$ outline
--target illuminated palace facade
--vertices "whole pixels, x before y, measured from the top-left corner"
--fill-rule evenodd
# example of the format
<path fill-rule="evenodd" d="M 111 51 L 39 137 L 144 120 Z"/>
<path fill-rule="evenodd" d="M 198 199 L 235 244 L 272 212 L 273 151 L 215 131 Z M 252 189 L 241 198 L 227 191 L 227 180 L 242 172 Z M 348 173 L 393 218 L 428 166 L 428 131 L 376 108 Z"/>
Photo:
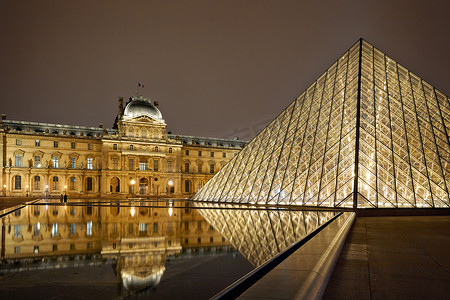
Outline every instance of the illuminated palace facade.
<path fill-rule="evenodd" d="M 128 195 L 180 197 L 188 197 L 199 189 L 246 144 L 242 141 L 179 135 L 167 133 L 167 126 L 159 109 L 159 104 L 139 96 L 131 98 L 125 104 L 123 98 L 119 98 L 119 110 L 112 129 L 103 128 L 101 123 L 98 128 L 7 120 L 6 115 L 2 115 L 0 134 L 2 168 L 1 185 L 4 196 L 58 196 L 65 193 L 70 196 L 86 195 L 95 197 L 102 196 L 110 197 Z"/>

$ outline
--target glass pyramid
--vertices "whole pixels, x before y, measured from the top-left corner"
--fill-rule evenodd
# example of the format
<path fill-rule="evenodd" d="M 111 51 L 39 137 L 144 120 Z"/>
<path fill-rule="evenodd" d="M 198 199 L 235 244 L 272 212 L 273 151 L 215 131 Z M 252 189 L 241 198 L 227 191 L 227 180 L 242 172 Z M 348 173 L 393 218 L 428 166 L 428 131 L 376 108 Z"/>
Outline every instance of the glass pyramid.
<path fill-rule="evenodd" d="M 327 207 L 380 208 L 449 207 L 450 173 L 450 102 L 448 97 L 367 42 L 361 39 L 346 52 L 323 74 L 262 131 L 252 141 L 193 196 L 192 200 L 202 201 L 294 205 Z"/>

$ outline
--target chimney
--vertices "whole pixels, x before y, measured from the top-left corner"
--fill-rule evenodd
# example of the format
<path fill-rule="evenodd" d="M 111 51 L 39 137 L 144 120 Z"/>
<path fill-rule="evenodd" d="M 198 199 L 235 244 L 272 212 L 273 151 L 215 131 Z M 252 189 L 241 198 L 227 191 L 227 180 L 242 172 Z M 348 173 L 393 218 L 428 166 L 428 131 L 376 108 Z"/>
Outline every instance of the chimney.
<path fill-rule="evenodd" d="M 1 116 L 2 116 L 2 120 L 6 120 L 6 117 L 7 115 L 3 113 Z"/>
<path fill-rule="evenodd" d="M 123 106 L 123 97 L 119 97 L 118 102 L 118 114 L 121 115 L 123 114 L 124 107 Z"/>
<path fill-rule="evenodd" d="M 159 108 L 159 101 L 154 101 L 154 106 L 158 108 Z"/>

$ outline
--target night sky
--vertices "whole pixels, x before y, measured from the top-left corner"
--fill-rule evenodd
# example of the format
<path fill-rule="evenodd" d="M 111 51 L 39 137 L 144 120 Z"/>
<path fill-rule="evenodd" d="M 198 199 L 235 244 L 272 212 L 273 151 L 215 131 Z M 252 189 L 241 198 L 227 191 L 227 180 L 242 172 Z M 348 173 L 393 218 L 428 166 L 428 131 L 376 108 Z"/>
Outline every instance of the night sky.
<path fill-rule="evenodd" d="M 145 85 L 138 93 L 160 102 L 160 108 L 170 130 L 174 133 L 216 137 L 231 137 L 238 134 L 242 139 L 249 139 L 277 115 L 349 48 L 362 37 L 444 93 L 450 96 L 450 1 L 385 0 L 381 1 L 106 1 L 0 1 L 0 83 L 1 113 L 7 113 L 7 119 L 90 126 L 97 126 L 99 122 L 110 129 L 117 113 L 117 99 L 120 95 L 126 99 L 135 94 L 138 80 Z"/>

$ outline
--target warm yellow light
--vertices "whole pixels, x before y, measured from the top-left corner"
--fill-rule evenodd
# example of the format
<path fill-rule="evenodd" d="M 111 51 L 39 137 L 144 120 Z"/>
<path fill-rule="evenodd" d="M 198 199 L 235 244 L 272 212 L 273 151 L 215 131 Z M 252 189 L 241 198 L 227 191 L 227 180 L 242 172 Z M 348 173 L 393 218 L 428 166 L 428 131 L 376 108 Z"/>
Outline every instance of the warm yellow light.
<path fill-rule="evenodd" d="M 130 212 L 131 216 L 134 217 L 135 213 L 135 208 L 133 207 L 131 207 Z"/>
<path fill-rule="evenodd" d="M 136 183 L 134 179 L 133 179 L 129 182 L 133 185 Z"/>
<path fill-rule="evenodd" d="M 173 185 L 173 181 L 171 180 L 169 180 L 168 183 L 169 186 L 172 186 Z"/>
<path fill-rule="evenodd" d="M 67 189 L 67 186 L 64 186 L 65 189 Z"/>

